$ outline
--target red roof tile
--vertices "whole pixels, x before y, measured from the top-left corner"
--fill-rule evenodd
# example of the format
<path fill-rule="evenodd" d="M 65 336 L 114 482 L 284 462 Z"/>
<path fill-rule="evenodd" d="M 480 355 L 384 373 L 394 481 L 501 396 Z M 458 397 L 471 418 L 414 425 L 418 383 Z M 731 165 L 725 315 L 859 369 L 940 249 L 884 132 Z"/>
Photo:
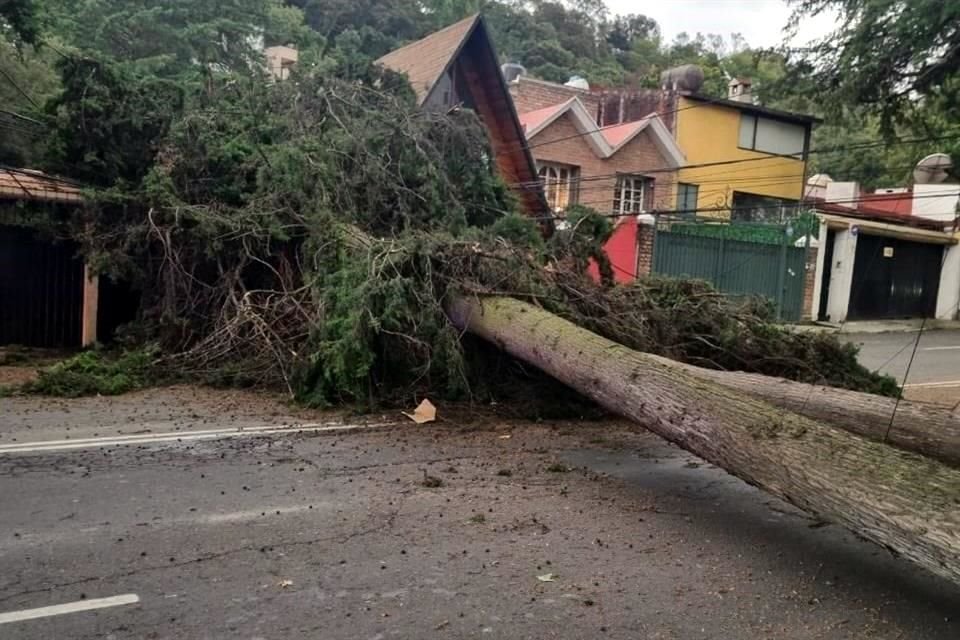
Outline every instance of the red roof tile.
<path fill-rule="evenodd" d="M 76 185 L 38 171 L 21 169 L 0 169 L 0 198 L 12 198 L 24 200 L 32 200 L 56 202 L 78 202 L 82 200 L 80 189 Z"/>

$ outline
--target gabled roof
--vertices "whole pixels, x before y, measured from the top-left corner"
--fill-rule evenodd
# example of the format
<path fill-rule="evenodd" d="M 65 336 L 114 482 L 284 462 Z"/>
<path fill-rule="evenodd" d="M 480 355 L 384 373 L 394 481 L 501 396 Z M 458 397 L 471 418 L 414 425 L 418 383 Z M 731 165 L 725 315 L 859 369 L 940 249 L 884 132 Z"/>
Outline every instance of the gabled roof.
<path fill-rule="evenodd" d="M 573 97 L 562 103 L 519 115 L 520 121 L 524 127 L 527 140 L 531 140 L 563 115 L 569 114 L 577 130 L 600 158 L 610 158 L 643 131 L 647 130 L 663 156 L 673 168 L 682 167 L 686 162 L 685 157 L 671 134 L 657 114 L 653 113 L 640 120 L 601 128 L 596 123 L 578 97 Z"/>
<path fill-rule="evenodd" d="M 423 105 L 437 81 L 448 69 L 480 20 L 479 14 L 475 14 L 412 43 L 391 52 L 378 59 L 376 62 L 392 70 L 406 75 L 416 94 L 419 105 Z"/>
<path fill-rule="evenodd" d="M 472 99 L 471 105 L 487 129 L 499 174 L 518 196 L 525 212 L 540 219 L 543 227 L 549 232 L 553 229 L 549 211 L 533 158 L 527 145 L 516 111 L 499 66 L 499 60 L 483 18 L 477 14 L 381 57 L 377 62 L 387 68 L 406 75 L 414 90 L 421 108 L 429 108 L 439 80 L 452 70 L 459 73 Z"/>

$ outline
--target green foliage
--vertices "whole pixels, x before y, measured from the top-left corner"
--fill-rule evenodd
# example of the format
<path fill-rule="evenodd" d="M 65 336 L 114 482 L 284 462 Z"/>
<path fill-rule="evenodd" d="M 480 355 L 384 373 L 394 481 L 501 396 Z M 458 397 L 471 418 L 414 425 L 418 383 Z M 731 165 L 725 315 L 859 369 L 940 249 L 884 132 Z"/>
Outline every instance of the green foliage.
<path fill-rule="evenodd" d="M 6 39 L 21 44 L 33 45 L 37 43 L 41 27 L 41 20 L 36 0 L 3 0 L 0 4 L 0 31 Z"/>
<path fill-rule="evenodd" d="M 806 211 L 793 218 L 788 225 L 764 223 L 738 222 L 733 223 L 705 221 L 691 222 L 669 222 L 669 231 L 673 233 L 703 237 L 719 238 L 776 245 L 785 243 L 792 246 L 795 241 L 806 236 L 816 236 L 819 231 L 819 220 L 812 212 Z"/>
<path fill-rule="evenodd" d="M 831 115 L 839 114 L 843 105 L 870 104 L 881 116 L 887 129 L 916 107 L 917 96 L 950 95 L 951 109 L 956 117 L 960 95 L 956 81 L 960 72 L 960 3 L 937 0 L 798 0 L 794 20 L 832 10 L 838 12 L 840 19 L 837 31 L 819 42 L 807 56 L 818 69 L 817 78 L 820 89 L 827 94 Z"/>
<path fill-rule="evenodd" d="M 152 167 L 162 138 L 182 106 L 183 94 L 181 87 L 174 83 L 149 74 L 137 66 L 89 58 L 70 57 L 57 62 L 63 85 L 62 92 L 48 103 L 47 109 L 56 126 L 49 153 L 49 161 L 55 166 L 70 166 L 73 176 L 91 185 L 112 186 L 119 181 L 136 185 Z"/>
<path fill-rule="evenodd" d="M 768 301 L 751 298 L 730 298 L 719 293 L 704 281 L 651 277 L 613 290 L 603 299 L 605 314 L 581 306 L 579 313 L 589 316 L 584 324 L 607 337 L 634 348 L 713 369 L 754 372 L 801 381 L 834 386 L 889 396 L 897 396 L 898 386 L 892 377 L 869 371 L 857 361 L 857 346 L 839 340 L 834 333 L 794 331 L 775 322 L 773 308 Z"/>
<path fill-rule="evenodd" d="M 152 367 L 157 355 L 155 349 L 147 347 L 136 350 L 120 353 L 111 353 L 98 350 L 85 351 L 39 371 L 37 380 L 24 385 L 23 390 L 28 393 L 69 398 L 92 395 L 116 395 L 145 387 L 154 382 Z"/>

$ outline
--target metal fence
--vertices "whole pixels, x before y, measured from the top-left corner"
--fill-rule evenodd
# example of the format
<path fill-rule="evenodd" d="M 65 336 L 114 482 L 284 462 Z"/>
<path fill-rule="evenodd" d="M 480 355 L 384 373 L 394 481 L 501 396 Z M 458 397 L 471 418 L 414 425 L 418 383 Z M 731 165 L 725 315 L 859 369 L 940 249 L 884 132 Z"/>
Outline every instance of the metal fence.
<path fill-rule="evenodd" d="M 753 295 L 765 297 L 775 305 L 778 318 L 785 321 L 799 321 L 803 312 L 806 260 L 806 248 L 792 246 L 788 227 L 778 227 L 782 241 L 775 245 L 767 241 L 755 241 L 727 238 L 728 234 L 712 232 L 708 234 L 690 233 L 691 229 L 673 230 L 658 226 L 654 243 L 652 270 L 654 274 L 702 279 L 710 282 L 721 292 L 736 295 Z"/>

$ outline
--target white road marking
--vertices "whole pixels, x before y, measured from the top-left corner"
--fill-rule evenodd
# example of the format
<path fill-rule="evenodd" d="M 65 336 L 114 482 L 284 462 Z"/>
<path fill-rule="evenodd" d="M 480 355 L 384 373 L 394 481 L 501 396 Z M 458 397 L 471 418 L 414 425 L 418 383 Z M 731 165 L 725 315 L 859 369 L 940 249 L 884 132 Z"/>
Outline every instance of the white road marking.
<path fill-rule="evenodd" d="M 947 381 L 923 383 L 917 383 L 905 384 L 903 388 L 938 387 L 943 387 L 947 388 L 952 387 L 960 387 L 960 380 L 955 380 L 951 381 Z"/>
<path fill-rule="evenodd" d="M 153 434 L 143 434 L 123 436 L 90 438 L 68 440 L 38 441 L 5 445 L 0 446 L 0 455 L 44 451 L 55 451 L 125 445 L 133 445 L 172 442 L 183 442 L 241 437 L 252 437 L 283 433 L 318 432 L 347 431 L 377 428 L 397 424 L 393 422 L 381 422 L 364 424 L 314 423 L 295 425 L 272 425 L 210 430 L 169 432 Z"/>
<path fill-rule="evenodd" d="M 960 345 L 956 345 L 952 346 L 927 347 L 922 349 L 924 351 L 939 351 L 956 350 L 960 350 Z"/>
<path fill-rule="evenodd" d="M 76 601 L 64 604 L 4 613 L 0 613 L 0 624 L 10 623 L 85 611 L 138 603 L 140 599 L 135 593 L 97 599 Z"/>

